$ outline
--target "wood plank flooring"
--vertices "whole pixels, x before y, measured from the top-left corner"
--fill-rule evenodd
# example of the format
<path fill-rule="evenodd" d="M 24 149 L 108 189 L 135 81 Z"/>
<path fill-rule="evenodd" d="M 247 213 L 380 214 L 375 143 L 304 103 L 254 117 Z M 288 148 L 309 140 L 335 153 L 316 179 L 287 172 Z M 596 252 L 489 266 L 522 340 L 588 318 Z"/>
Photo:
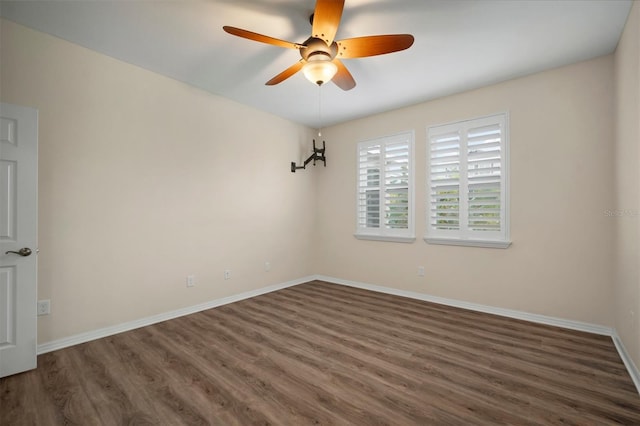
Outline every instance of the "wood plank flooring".
<path fill-rule="evenodd" d="M 0 379 L 0 425 L 304 425 L 308 424 L 405 425 L 600 425 L 613 424 L 640 425 L 640 398 L 609 337 L 557 328 L 316 281 L 39 356 L 38 370 Z"/>

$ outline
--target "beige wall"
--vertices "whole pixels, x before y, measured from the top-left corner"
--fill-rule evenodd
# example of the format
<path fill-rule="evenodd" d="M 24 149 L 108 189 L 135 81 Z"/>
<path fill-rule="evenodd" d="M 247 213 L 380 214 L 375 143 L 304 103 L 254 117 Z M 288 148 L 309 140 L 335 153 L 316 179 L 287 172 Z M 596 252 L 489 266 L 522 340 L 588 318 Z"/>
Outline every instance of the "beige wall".
<path fill-rule="evenodd" d="M 614 222 L 603 213 L 613 207 L 613 59 L 612 55 L 335 126 L 325 130 L 329 163 L 318 174 L 318 210 L 316 270 L 324 275 L 476 303 L 604 325 L 613 326 L 611 277 Z M 429 245 L 422 240 L 425 230 L 426 126 L 496 113 L 507 110 L 510 114 L 511 218 L 512 247 L 504 250 L 498 249 Z M 355 229 L 356 145 L 359 141 L 407 130 L 416 130 L 416 241 L 411 244 L 356 240 L 353 236 Z M 417 277 L 417 266 L 426 267 L 426 277 Z"/>
<path fill-rule="evenodd" d="M 615 327 L 627 350 L 637 366 L 640 366 L 640 256 L 638 242 L 639 238 L 640 206 L 639 196 L 640 188 L 640 175 L 638 171 L 640 162 L 640 3 L 635 2 L 633 6 L 615 55 L 616 106 L 615 110 L 616 122 L 616 132 L 615 183 L 616 195 L 615 206 L 621 214 L 613 218 L 616 234 L 615 259 Z"/>
<path fill-rule="evenodd" d="M 314 220 L 313 173 L 290 173 L 289 163 L 305 157 L 312 135 L 307 128 L 203 92 L 158 75 L 12 23 L 1 20 L 1 101 L 39 109 L 39 299 L 51 299 L 51 315 L 39 318 L 39 344 L 113 325 L 306 276 L 313 272 L 309 249 Z M 195 274 L 197 286 L 186 289 L 186 274 Z M 223 280 L 223 269 L 232 269 L 232 280 Z M 264 272 L 264 261 L 271 261 L 272 271 Z"/>

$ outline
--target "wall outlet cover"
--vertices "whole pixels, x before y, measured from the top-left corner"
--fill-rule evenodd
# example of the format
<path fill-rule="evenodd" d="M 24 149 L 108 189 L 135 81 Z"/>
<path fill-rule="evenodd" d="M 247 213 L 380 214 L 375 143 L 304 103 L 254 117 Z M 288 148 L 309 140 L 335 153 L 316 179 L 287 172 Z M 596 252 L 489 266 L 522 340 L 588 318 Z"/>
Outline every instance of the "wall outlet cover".
<path fill-rule="evenodd" d="M 195 276 L 193 275 L 188 275 L 186 281 L 186 283 L 187 287 L 191 287 L 195 286 Z"/>
<path fill-rule="evenodd" d="M 51 314 L 50 313 L 50 300 L 41 300 L 37 302 L 37 314 L 38 316 Z"/>

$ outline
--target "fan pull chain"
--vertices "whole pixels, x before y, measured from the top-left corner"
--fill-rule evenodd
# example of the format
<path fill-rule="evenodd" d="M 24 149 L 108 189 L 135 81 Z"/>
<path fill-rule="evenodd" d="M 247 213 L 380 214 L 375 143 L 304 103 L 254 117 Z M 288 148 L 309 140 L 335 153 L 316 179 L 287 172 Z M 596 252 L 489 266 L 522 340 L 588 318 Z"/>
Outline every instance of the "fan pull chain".
<path fill-rule="evenodd" d="M 321 104 L 321 85 L 318 85 L 318 115 L 319 119 L 318 138 L 322 136 L 321 130 L 322 132 L 322 123 Z"/>

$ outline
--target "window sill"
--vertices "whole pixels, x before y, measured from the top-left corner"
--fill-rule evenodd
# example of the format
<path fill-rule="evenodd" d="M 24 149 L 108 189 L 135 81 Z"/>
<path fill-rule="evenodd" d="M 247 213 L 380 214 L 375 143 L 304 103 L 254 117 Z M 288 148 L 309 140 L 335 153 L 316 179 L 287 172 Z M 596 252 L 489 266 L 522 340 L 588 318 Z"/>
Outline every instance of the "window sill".
<path fill-rule="evenodd" d="M 450 245 L 461 246 L 480 247 L 489 248 L 506 249 L 511 245 L 511 241 L 478 240 L 468 240 L 454 239 L 442 238 L 424 237 L 424 241 L 429 244 Z"/>
<path fill-rule="evenodd" d="M 369 240 L 391 242 L 410 243 L 414 242 L 416 238 L 412 236 L 406 236 L 408 237 L 400 236 L 389 236 L 366 234 L 354 234 L 355 238 L 362 240 Z"/>

